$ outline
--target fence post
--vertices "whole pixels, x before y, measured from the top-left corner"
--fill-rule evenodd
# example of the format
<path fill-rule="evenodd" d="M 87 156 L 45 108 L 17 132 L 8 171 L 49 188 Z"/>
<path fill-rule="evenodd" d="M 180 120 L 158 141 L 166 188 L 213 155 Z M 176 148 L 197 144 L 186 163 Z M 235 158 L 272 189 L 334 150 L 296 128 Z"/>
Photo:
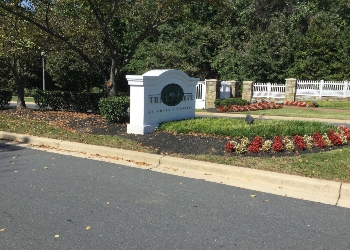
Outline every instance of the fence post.
<path fill-rule="evenodd" d="M 211 108 L 215 108 L 215 100 L 220 98 L 220 91 L 221 81 L 220 81 L 216 79 L 208 79 L 210 80 L 206 80 L 206 92 L 205 105 L 206 109 Z"/>
<path fill-rule="evenodd" d="M 324 80 L 321 80 L 319 84 L 319 91 L 320 89 L 319 96 L 321 100 L 324 85 Z"/>
<path fill-rule="evenodd" d="M 226 81 L 227 83 L 231 85 L 231 93 L 233 98 L 238 97 L 239 93 L 239 81 L 233 80 L 229 80 L 231 81 Z"/>
<path fill-rule="evenodd" d="M 242 99 L 251 102 L 252 97 L 253 93 L 253 81 L 243 81 L 243 82 Z"/>
<path fill-rule="evenodd" d="M 295 78 L 287 78 L 289 79 L 285 79 L 285 97 L 284 101 L 286 102 L 287 101 L 294 102 L 295 100 L 296 93 L 297 81 Z"/>
<path fill-rule="evenodd" d="M 268 98 L 267 96 L 268 100 L 270 98 L 271 88 L 271 83 L 269 82 L 268 81 L 267 86 Z"/>
<path fill-rule="evenodd" d="M 344 94 L 344 98 L 348 97 L 347 96 L 347 92 L 348 86 L 349 85 L 348 81 L 344 81 L 344 90 L 343 88 Z"/>

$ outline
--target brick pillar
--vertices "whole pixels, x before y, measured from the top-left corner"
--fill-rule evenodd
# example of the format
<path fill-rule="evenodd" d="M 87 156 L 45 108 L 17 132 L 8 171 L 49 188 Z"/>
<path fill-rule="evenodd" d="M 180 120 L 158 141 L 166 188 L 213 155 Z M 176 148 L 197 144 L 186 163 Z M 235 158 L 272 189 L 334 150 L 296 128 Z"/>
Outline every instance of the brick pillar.
<path fill-rule="evenodd" d="M 242 99 L 251 102 L 251 101 L 253 94 L 253 81 L 243 81 L 243 82 Z"/>
<path fill-rule="evenodd" d="M 206 109 L 211 108 L 215 108 L 215 103 L 214 105 L 215 100 L 220 98 L 220 87 L 221 83 L 219 80 L 215 79 L 208 79 L 210 80 L 206 80 L 206 92 L 205 105 Z"/>
<path fill-rule="evenodd" d="M 231 93 L 233 98 L 238 97 L 239 91 L 239 81 L 233 80 L 229 80 L 231 81 L 225 81 L 231 85 Z"/>
<path fill-rule="evenodd" d="M 285 79 L 285 96 L 284 101 L 295 101 L 296 91 L 296 81 L 298 81 L 294 78 L 287 78 L 289 79 Z"/>

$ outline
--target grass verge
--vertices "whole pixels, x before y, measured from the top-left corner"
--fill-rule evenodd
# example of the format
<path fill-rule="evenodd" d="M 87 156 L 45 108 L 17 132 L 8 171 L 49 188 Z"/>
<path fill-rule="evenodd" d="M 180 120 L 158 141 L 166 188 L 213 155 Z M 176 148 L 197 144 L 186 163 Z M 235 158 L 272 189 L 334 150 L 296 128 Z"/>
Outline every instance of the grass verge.
<path fill-rule="evenodd" d="M 334 110 L 333 108 L 331 112 L 326 109 L 331 109 L 330 107 L 321 109 L 317 108 L 292 107 L 285 107 L 287 108 L 275 109 L 271 109 L 254 111 L 242 112 L 234 112 L 237 114 L 263 115 L 270 116 L 275 116 L 296 117 L 315 118 L 326 119 L 330 119 L 349 120 L 350 118 L 350 112 L 349 108 L 342 108 L 344 109 L 336 108 L 339 110 Z"/>
<path fill-rule="evenodd" d="M 198 160 L 243 167 L 296 175 L 350 183 L 350 147 L 346 147 L 339 149 L 311 154 L 306 154 L 295 156 L 287 156 L 267 158 L 257 157 L 244 157 L 237 155 L 228 155 L 224 157 L 209 155 L 172 155 L 179 157 Z M 7 115 L 0 115 L 0 130 L 4 131 L 50 138 L 96 145 L 100 145 L 130 150 L 148 152 L 153 153 L 149 149 L 141 147 L 134 142 L 121 137 L 105 135 L 93 135 L 81 133 L 74 131 L 68 131 L 57 126 L 44 122 L 25 119 L 21 119 Z M 210 125 L 207 122 L 204 127 Z M 219 122 L 217 126 L 222 126 Z"/>
<path fill-rule="evenodd" d="M 120 137 L 116 136 L 104 135 L 95 135 L 73 131 L 69 131 L 58 126 L 57 125 L 49 124 L 45 122 L 26 119 L 22 119 L 15 117 L 7 115 L 0 115 L 0 130 L 10 132 L 22 134 L 26 134 L 36 136 L 62 140 L 89 144 L 101 146 L 111 147 L 137 151 L 152 152 L 148 149 L 145 149 L 138 145 L 133 141 Z"/>
<path fill-rule="evenodd" d="M 26 102 L 34 102 L 34 98 L 32 97 L 25 97 L 24 100 Z M 17 102 L 18 97 L 16 96 L 12 96 L 11 102 L 12 101 Z"/>

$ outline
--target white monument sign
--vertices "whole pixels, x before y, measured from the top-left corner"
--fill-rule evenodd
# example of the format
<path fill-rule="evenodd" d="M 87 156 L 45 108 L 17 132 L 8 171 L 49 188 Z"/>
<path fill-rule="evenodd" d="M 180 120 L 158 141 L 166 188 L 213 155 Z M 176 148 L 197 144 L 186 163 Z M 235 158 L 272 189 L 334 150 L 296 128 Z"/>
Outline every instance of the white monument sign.
<path fill-rule="evenodd" d="M 177 70 L 152 70 L 142 75 L 127 75 L 126 77 L 130 86 L 130 124 L 127 125 L 127 133 L 138 134 L 145 134 L 153 132 L 158 127 L 159 123 L 174 120 L 186 119 L 195 117 L 195 99 L 196 85 L 199 79 L 197 78 L 191 78 L 184 72 Z"/>

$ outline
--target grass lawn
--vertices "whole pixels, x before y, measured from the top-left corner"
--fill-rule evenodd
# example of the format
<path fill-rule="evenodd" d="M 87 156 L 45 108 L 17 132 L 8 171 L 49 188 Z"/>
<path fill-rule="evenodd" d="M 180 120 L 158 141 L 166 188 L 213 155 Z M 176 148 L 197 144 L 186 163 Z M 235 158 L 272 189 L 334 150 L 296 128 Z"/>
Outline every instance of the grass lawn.
<path fill-rule="evenodd" d="M 24 100 L 26 102 L 34 102 L 34 98 L 32 97 L 25 97 Z M 11 102 L 12 101 L 18 102 L 17 101 L 18 97 L 16 96 L 12 96 Z"/>
<path fill-rule="evenodd" d="M 241 114 L 261 115 L 272 116 L 298 117 L 315 118 L 331 119 L 350 120 L 350 109 L 343 108 L 339 109 L 331 108 L 311 108 L 291 107 L 286 107 L 288 108 L 274 109 L 260 110 L 256 111 L 242 112 L 236 112 L 234 113 Z"/>

